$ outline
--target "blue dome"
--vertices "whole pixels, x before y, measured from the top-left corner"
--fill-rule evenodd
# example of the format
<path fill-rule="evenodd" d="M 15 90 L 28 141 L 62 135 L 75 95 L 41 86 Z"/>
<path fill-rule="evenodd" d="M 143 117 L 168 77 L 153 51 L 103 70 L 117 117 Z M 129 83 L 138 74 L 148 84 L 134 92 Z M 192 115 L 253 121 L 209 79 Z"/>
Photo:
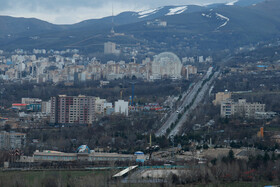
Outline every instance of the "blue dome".
<path fill-rule="evenodd" d="M 135 155 L 144 155 L 144 153 L 140 151 L 138 151 L 133 154 Z"/>
<path fill-rule="evenodd" d="M 90 150 L 88 146 L 86 145 L 81 145 L 77 150 L 78 153 L 90 153 Z"/>

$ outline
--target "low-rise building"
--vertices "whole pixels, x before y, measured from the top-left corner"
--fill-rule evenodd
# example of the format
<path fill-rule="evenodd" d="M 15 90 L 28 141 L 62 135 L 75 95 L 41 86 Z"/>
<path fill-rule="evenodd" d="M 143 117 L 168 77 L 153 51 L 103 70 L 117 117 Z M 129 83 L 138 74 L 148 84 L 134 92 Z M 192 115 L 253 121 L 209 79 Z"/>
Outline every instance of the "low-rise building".
<path fill-rule="evenodd" d="M 27 104 L 17 103 L 13 103 L 12 105 L 12 109 L 21 110 L 26 110 L 28 105 Z"/>
<path fill-rule="evenodd" d="M 197 67 L 191 65 L 187 65 L 186 68 L 188 72 L 189 75 L 193 74 L 197 74 Z"/>
<path fill-rule="evenodd" d="M 116 43 L 111 42 L 107 42 L 105 43 L 104 44 L 104 54 L 113 54 L 117 55 L 121 53 L 121 51 L 117 49 L 116 48 Z"/>
<path fill-rule="evenodd" d="M 123 115 L 128 116 L 128 102 L 127 102 L 123 100 L 117 100 L 119 101 L 115 102 L 115 113 L 120 114 L 125 114 Z"/>
<path fill-rule="evenodd" d="M 265 104 L 257 103 L 247 103 L 245 99 L 239 99 L 238 102 L 234 102 L 233 100 L 229 99 L 221 102 L 221 109 L 220 113 L 221 117 L 225 117 L 223 118 L 234 116 L 238 116 L 248 118 L 255 118 L 256 111 L 257 112 L 265 112 Z"/>
<path fill-rule="evenodd" d="M 227 91 L 223 92 L 220 92 L 216 93 L 215 97 L 215 101 L 214 99 L 213 103 L 215 106 L 220 105 L 221 105 L 221 102 L 225 100 L 231 99 L 231 97 L 232 93 Z"/>
<path fill-rule="evenodd" d="M 42 113 L 47 114 L 47 115 L 51 113 L 51 101 L 44 102 L 43 100 L 42 105 Z"/>
<path fill-rule="evenodd" d="M 4 150 L 13 149 L 19 149 L 23 148 L 26 144 L 26 134 L 22 133 L 15 132 L 11 132 L 1 131 L 0 134 L 0 149 L 6 149 Z"/>
<path fill-rule="evenodd" d="M 100 153 L 96 152 L 86 153 L 67 153 L 55 151 L 47 151 L 49 150 L 41 152 L 37 151 L 34 154 L 34 162 L 43 162 L 47 161 L 52 162 L 63 161 L 61 162 L 80 161 L 87 161 L 91 162 L 98 161 L 136 161 L 136 156 L 134 155 L 125 154 L 111 153 Z"/>
<path fill-rule="evenodd" d="M 273 119 L 276 115 L 277 117 L 277 113 L 275 112 L 255 112 L 255 119 Z"/>
<path fill-rule="evenodd" d="M 25 104 L 36 104 L 34 103 L 39 104 L 43 101 L 41 99 L 37 98 L 22 98 L 21 100 L 22 102 L 20 103 Z"/>
<path fill-rule="evenodd" d="M 95 104 L 95 113 L 101 115 L 105 114 L 104 113 L 104 108 L 106 101 L 105 99 L 101 99 L 98 97 L 97 99 L 96 97 Z"/>

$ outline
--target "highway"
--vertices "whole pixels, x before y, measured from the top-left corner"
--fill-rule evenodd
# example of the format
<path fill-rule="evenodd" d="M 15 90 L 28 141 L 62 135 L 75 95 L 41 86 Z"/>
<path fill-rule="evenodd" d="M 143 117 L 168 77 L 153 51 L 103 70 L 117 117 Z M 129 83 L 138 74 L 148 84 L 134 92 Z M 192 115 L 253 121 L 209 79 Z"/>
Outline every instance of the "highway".
<path fill-rule="evenodd" d="M 213 71 L 213 67 L 210 67 L 204 77 L 195 84 L 189 88 L 187 92 L 184 93 L 182 97 L 183 101 L 181 105 L 174 112 L 170 114 L 169 118 L 166 121 L 161 127 L 154 135 L 158 137 L 166 134 L 167 129 L 171 127 L 172 123 L 176 124 L 175 123 L 178 118 L 178 114 L 182 114 L 182 116 L 176 125 L 172 130 L 168 136 L 169 137 L 178 134 L 180 130 L 183 125 L 187 120 L 187 116 L 191 111 L 197 107 L 197 106 L 202 100 L 206 92 L 209 88 L 213 81 L 218 75 L 220 73 L 216 72 L 215 72 L 212 78 L 203 85 L 204 80 L 206 80 L 209 78 Z M 184 108 L 188 106 L 189 104 L 189 108 L 184 112 Z"/>

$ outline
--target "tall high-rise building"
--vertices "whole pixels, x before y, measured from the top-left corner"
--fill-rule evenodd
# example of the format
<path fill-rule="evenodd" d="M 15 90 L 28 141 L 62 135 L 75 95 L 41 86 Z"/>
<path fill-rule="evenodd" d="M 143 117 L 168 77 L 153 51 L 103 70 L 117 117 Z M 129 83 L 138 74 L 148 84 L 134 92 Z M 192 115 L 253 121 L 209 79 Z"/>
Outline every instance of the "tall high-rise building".
<path fill-rule="evenodd" d="M 96 98 L 91 96 L 85 96 L 83 95 L 75 96 L 59 95 L 59 96 L 51 98 L 51 114 L 50 123 L 55 124 L 84 124 L 91 125 L 95 119 L 95 102 Z"/>
<path fill-rule="evenodd" d="M 107 42 L 105 43 L 104 44 L 104 54 L 113 54 L 117 55 L 120 54 L 120 50 L 117 50 L 116 47 L 116 43 L 111 42 Z"/>

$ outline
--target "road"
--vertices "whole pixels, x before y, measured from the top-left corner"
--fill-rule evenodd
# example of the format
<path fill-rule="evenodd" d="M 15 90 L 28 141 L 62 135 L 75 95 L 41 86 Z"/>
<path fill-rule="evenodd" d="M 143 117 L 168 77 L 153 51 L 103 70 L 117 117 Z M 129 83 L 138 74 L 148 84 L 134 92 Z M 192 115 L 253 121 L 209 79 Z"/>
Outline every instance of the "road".
<path fill-rule="evenodd" d="M 205 95 L 209 89 L 211 85 L 214 80 L 218 75 L 220 73 L 216 72 L 215 72 L 213 76 L 208 82 L 204 84 L 200 91 L 197 94 L 197 98 L 196 96 L 195 100 L 189 109 L 184 113 L 182 117 L 177 124 L 172 130 L 168 136 L 169 137 L 177 135 L 180 131 L 180 130 L 186 121 L 187 121 L 188 115 L 192 111 L 201 103 Z"/>
<path fill-rule="evenodd" d="M 205 93 L 209 88 L 214 79 L 218 76 L 218 72 L 215 72 L 213 77 L 207 82 L 203 85 L 204 80 L 207 80 L 212 73 L 213 71 L 213 67 L 210 67 L 204 77 L 191 87 L 188 90 L 188 91 L 183 94 L 183 101 L 181 105 L 173 112 L 162 126 L 154 135 L 158 137 L 166 134 L 167 129 L 171 127 L 172 123 L 176 124 L 175 123 L 175 122 L 178 118 L 178 114 L 182 114 L 182 116 L 175 127 L 174 128 L 167 137 L 178 134 L 179 131 L 183 125 L 187 120 L 187 116 L 193 109 L 197 107 L 197 106 L 202 100 L 205 94 Z M 193 101 L 193 103 L 184 113 L 184 108 L 192 103 Z"/>

